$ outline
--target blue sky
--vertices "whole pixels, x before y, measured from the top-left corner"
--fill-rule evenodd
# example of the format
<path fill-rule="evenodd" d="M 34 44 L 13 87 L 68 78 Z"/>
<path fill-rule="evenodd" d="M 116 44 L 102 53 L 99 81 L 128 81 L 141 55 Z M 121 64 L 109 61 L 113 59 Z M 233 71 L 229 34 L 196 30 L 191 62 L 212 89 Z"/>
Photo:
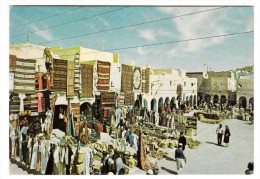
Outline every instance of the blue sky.
<path fill-rule="evenodd" d="M 218 7 L 142 7 L 104 6 L 94 7 L 87 6 L 83 7 L 75 6 L 13 6 L 10 10 L 10 43 L 27 43 L 27 35 L 15 36 L 21 34 L 34 31 L 38 31 L 33 33 L 29 33 L 28 38 L 29 43 L 45 45 L 50 47 L 57 46 L 61 46 L 67 48 L 80 45 L 87 48 L 107 51 L 120 54 L 120 61 L 127 64 L 134 60 L 136 65 L 140 65 L 145 66 L 149 64 L 154 68 L 168 68 L 183 69 L 187 71 L 206 71 L 205 63 L 213 70 L 218 71 L 235 69 L 241 67 L 254 64 L 254 55 L 253 48 L 254 38 L 253 33 L 208 39 L 142 47 L 137 46 L 192 39 L 211 36 L 244 32 L 254 30 L 253 22 L 254 10 L 250 7 L 227 7 L 210 11 L 165 20 L 161 20 L 153 23 L 148 23 L 131 27 L 92 34 L 66 40 L 51 42 L 60 39 L 68 38 L 74 36 L 92 33 L 120 27 L 182 15 L 218 8 Z M 114 50 L 124 47 L 137 47 L 132 49 Z M 55 16 L 38 21 L 35 21 L 53 15 Z M 91 17 L 80 21 L 74 20 Z M 75 21 L 64 25 L 59 24 Z M 39 30 L 50 27 L 40 32 Z M 26 23 L 26 25 L 18 26 Z M 58 26 L 54 28 L 51 26 Z M 63 14 L 55 15 L 59 13 Z"/>

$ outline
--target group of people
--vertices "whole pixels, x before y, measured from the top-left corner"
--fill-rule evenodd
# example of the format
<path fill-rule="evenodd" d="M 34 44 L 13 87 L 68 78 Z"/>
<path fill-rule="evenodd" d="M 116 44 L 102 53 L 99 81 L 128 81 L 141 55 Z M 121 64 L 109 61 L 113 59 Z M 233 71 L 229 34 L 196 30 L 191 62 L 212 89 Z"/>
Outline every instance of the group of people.
<path fill-rule="evenodd" d="M 222 146 L 222 139 L 224 134 L 224 139 L 223 141 L 226 145 L 227 148 L 229 145 L 230 136 L 231 136 L 230 130 L 228 126 L 229 125 L 225 125 L 225 130 L 223 129 L 222 124 L 219 124 L 219 126 L 216 131 L 217 137 L 217 145 Z"/>

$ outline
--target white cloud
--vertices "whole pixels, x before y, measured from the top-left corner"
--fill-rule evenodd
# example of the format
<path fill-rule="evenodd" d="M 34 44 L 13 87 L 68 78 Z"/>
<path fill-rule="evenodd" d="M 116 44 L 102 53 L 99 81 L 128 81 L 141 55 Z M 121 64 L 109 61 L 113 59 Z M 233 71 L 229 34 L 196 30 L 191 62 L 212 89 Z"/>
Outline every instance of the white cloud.
<path fill-rule="evenodd" d="M 36 31 L 35 34 L 36 34 L 42 38 L 47 41 L 50 41 L 54 39 L 53 37 L 48 30 L 40 31 L 39 30 L 39 29 L 36 25 L 32 24 L 28 26 L 34 31 Z"/>
<path fill-rule="evenodd" d="M 140 37 L 145 39 L 149 41 L 155 41 L 161 36 L 172 36 L 172 33 L 169 31 L 165 29 L 155 29 L 157 30 L 151 29 L 142 29 L 144 30 L 139 30 L 138 33 Z"/>
<path fill-rule="evenodd" d="M 225 34 L 225 29 L 221 24 L 220 26 L 220 21 L 225 18 L 225 14 L 221 14 L 221 16 L 217 16 L 215 12 L 220 10 L 213 11 L 200 13 L 188 16 L 178 17 L 180 18 L 174 18 L 172 21 L 176 27 L 179 33 L 179 39 L 182 40 L 195 39 L 197 38 L 211 36 Z M 169 54 L 174 55 L 187 52 L 197 53 L 206 48 L 213 45 L 223 42 L 224 38 L 209 38 L 211 39 L 197 40 L 179 43 L 176 48 Z M 209 9 L 213 9 L 217 7 L 160 7 L 158 11 L 168 14 L 172 16 L 176 16 L 205 10 Z M 177 51 L 181 51 L 178 54 Z"/>
<path fill-rule="evenodd" d="M 102 25 L 109 26 L 111 25 L 104 19 L 100 17 L 98 19 L 104 24 Z"/>
<path fill-rule="evenodd" d="M 145 49 L 141 47 L 137 47 L 137 51 L 139 55 L 146 55 L 152 51 L 152 49 L 150 49 L 144 48 L 147 50 L 143 50 Z"/>
<path fill-rule="evenodd" d="M 138 32 L 140 37 L 145 39 L 149 41 L 155 41 L 156 39 L 156 35 L 153 30 L 149 29 L 144 29 L 146 30 L 139 30 Z"/>

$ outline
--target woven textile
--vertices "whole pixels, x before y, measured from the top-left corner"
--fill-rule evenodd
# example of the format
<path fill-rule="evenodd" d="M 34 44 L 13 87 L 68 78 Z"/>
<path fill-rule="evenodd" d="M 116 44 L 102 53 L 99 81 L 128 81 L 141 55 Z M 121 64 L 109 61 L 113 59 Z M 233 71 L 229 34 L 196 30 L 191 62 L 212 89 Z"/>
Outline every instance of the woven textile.
<path fill-rule="evenodd" d="M 74 61 L 68 61 L 68 66 L 67 70 L 68 68 L 67 75 L 67 96 L 73 96 L 74 94 Z"/>
<path fill-rule="evenodd" d="M 9 55 L 9 70 L 11 71 L 15 71 L 16 67 L 16 56 L 14 55 Z"/>
<path fill-rule="evenodd" d="M 80 80 L 80 62 L 78 58 L 75 58 L 74 61 L 74 93 L 77 94 L 78 94 L 81 89 Z"/>
<path fill-rule="evenodd" d="M 142 72 L 142 80 L 143 78 L 142 83 L 142 92 L 147 93 L 149 93 L 150 76 L 150 68 L 145 68 L 147 69 L 143 69 Z"/>
<path fill-rule="evenodd" d="M 133 89 L 133 67 L 131 66 L 122 64 L 122 74 L 121 89 L 122 92 L 132 91 Z"/>
<path fill-rule="evenodd" d="M 124 99 L 125 105 L 133 105 L 135 101 L 134 98 L 134 92 L 125 92 L 125 98 Z"/>
<path fill-rule="evenodd" d="M 53 77 L 53 84 L 52 91 L 60 91 L 67 92 L 67 67 L 68 65 L 66 60 L 53 59 L 53 68 L 54 72 Z"/>
<path fill-rule="evenodd" d="M 93 65 L 81 64 L 81 78 L 82 82 L 81 87 L 82 90 L 81 97 L 93 97 L 92 93 L 93 91 Z"/>
<path fill-rule="evenodd" d="M 115 92 L 102 92 L 100 96 L 101 96 L 101 106 L 104 107 L 111 107 L 115 106 L 116 102 L 116 96 Z"/>
<path fill-rule="evenodd" d="M 97 64 L 98 79 L 97 86 L 97 90 L 109 90 L 110 73 L 110 64 L 111 63 L 107 62 L 98 61 Z"/>
<path fill-rule="evenodd" d="M 16 66 L 14 80 L 14 93 L 21 93 L 30 94 L 35 93 L 35 70 L 36 60 L 30 59 L 16 59 Z"/>

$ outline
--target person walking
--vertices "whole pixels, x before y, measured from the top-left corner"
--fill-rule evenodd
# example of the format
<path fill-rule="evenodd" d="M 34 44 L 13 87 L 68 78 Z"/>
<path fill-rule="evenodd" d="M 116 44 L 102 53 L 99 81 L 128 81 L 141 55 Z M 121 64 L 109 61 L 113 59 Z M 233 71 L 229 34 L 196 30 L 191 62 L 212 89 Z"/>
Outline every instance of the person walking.
<path fill-rule="evenodd" d="M 181 142 L 183 146 L 182 145 L 183 152 L 185 149 L 186 143 L 186 139 L 183 132 L 181 132 L 180 135 L 180 137 L 178 141 L 179 145 Z"/>
<path fill-rule="evenodd" d="M 230 146 L 229 145 L 229 139 L 231 134 L 229 128 L 227 124 L 225 127 L 224 137 L 224 141 L 223 139 L 224 143 L 226 143 L 226 147 Z"/>
<path fill-rule="evenodd" d="M 184 168 L 186 162 L 186 158 L 182 149 L 183 144 L 181 143 L 178 144 L 178 149 L 175 150 L 175 157 L 177 168 L 177 173 L 179 173 L 179 171 L 183 168 Z"/>
<path fill-rule="evenodd" d="M 216 131 L 217 135 L 217 137 L 218 145 L 221 146 L 222 141 L 222 137 L 224 133 L 224 131 L 222 127 L 222 124 L 220 124 Z"/>

